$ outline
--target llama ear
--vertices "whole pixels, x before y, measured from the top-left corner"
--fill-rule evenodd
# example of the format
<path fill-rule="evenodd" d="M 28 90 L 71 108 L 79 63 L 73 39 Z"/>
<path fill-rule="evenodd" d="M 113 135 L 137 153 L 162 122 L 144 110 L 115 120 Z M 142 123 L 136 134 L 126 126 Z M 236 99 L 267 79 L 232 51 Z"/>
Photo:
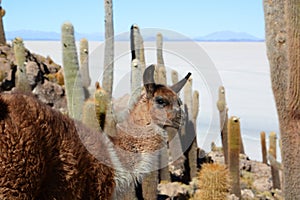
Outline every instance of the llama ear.
<path fill-rule="evenodd" d="M 152 98 L 154 95 L 156 85 L 154 79 L 155 64 L 154 66 L 153 64 L 149 66 L 145 69 L 143 76 L 143 80 L 144 86 L 146 90 L 147 96 L 148 98 Z"/>
<path fill-rule="evenodd" d="M 184 86 L 191 75 L 190 71 L 184 78 L 177 83 L 170 87 L 175 93 L 178 93 L 183 87 Z"/>

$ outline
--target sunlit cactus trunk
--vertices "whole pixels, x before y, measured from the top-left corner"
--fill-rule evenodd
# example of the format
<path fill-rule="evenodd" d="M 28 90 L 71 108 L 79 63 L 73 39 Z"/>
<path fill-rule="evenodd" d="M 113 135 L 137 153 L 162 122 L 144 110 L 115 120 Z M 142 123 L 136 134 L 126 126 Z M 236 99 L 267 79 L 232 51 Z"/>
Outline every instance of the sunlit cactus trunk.
<path fill-rule="evenodd" d="M 268 59 L 270 64 L 272 87 L 275 99 L 280 127 L 280 136 L 282 143 L 281 153 L 283 168 L 283 192 L 286 200 L 295 199 L 300 199 L 300 175 L 299 171 L 300 161 L 300 150 L 299 146 L 300 142 L 300 86 L 300 66 L 299 68 L 300 58 L 299 48 L 300 42 L 300 2 L 296 0 L 289 0 L 285 1 L 277 0 L 270 1 L 264 0 L 264 13 L 265 19 L 266 41 Z"/>
<path fill-rule="evenodd" d="M 156 82 L 160 84 L 167 85 L 166 70 L 163 57 L 163 37 L 161 33 L 158 33 L 156 37 L 156 45 L 157 63 L 157 69 L 156 67 L 157 78 Z"/>
<path fill-rule="evenodd" d="M 106 118 L 104 128 L 104 132 L 111 136 L 115 136 L 116 132 L 113 110 L 112 101 L 112 96 L 114 73 L 114 37 L 113 16 L 113 9 L 112 0 L 104 0 L 105 16 L 105 39 L 104 43 L 105 47 L 104 54 L 104 61 L 103 74 L 102 85 L 103 89 L 107 92 L 108 98 L 108 105 L 106 114 Z"/>
<path fill-rule="evenodd" d="M 186 119 L 185 129 L 183 137 L 183 140 L 191 141 L 191 144 L 186 144 L 189 145 L 188 150 L 186 153 L 188 159 L 190 171 L 189 174 L 189 179 L 192 180 L 192 178 L 196 176 L 197 172 L 197 147 L 196 134 L 195 125 L 193 122 L 193 103 L 192 78 L 189 78 L 187 82 L 184 87 L 184 104 L 186 109 L 187 121 Z"/>
<path fill-rule="evenodd" d="M 132 57 L 131 64 L 131 96 L 129 102 L 129 110 L 131 110 L 137 101 L 140 96 L 142 89 L 142 77 L 143 71 L 141 63 L 139 59 L 140 59 L 140 44 L 141 36 L 139 32 L 139 29 L 137 25 L 132 25 L 130 32 L 131 48 L 131 53 Z"/>
<path fill-rule="evenodd" d="M 131 42 L 132 60 L 135 59 L 136 59 L 139 61 L 141 68 L 142 74 L 143 74 L 146 67 L 145 60 L 144 47 L 144 43 L 143 38 L 140 32 L 138 25 L 134 24 L 131 27 Z M 134 54 L 133 52 L 134 50 Z"/>
<path fill-rule="evenodd" d="M 1 44 L 4 45 L 6 44 L 6 40 L 4 27 L 3 24 L 3 18 L 5 14 L 5 10 L 0 6 L 0 46 Z"/>
<path fill-rule="evenodd" d="M 237 197 L 241 198 L 240 181 L 240 165 L 239 161 L 240 149 L 240 144 L 241 140 L 240 135 L 240 122 L 238 118 L 233 116 L 229 119 L 228 124 L 228 161 L 230 174 L 232 182 L 231 186 L 231 193 L 235 194 Z"/>
<path fill-rule="evenodd" d="M 264 131 L 263 130 L 260 134 L 261 145 L 262 155 L 262 163 L 267 164 L 267 157 L 266 142 L 266 135 Z"/>
<path fill-rule="evenodd" d="M 89 87 L 91 83 L 91 79 L 89 73 L 89 49 L 88 40 L 84 38 L 80 40 L 80 75 L 81 73 L 83 87 L 85 91 L 85 97 L 87 98 L 89 97 L 88 90 Z"/>
<path fill-rule="evenodd" d="M 218 95 L 219 97 L 217 103 L 217 107 L 219 111 L 220 121 L 221 138 L 222 142 L 223 151 L 225 164 L 228 164 L 228 130 L 227 126 L 228 122 L 228 110 L 226 100 L 225 92 L 225 88 L 222 86 L 219 87 Z"/>
<path fill-rule="evenodd" d="M 79 70 L 78 58 L 77 53 L 74 34 L 74 26 L 70 23 L 67 22 L 62 25 L 62 46 L 63 58 L 64 76 L 65 86 L 67 101 L 69 116 L 75 119 L 80 120 L 82 119 L 82 115 L 84 99 L 84 89 L 83 91 L 81 76 Z"/>
<path fill-rule="evenodd" d="M 270 156 L 276 160 L 277 156 L 277 141 L 277 137 L 275 132 L 271 132 L 269 136 L 269 152 Z M 272 162 L 270 162 L 271 166 L 271 170 L 273 186 L 273 189 L 280 189 L 281 187 L 279 173 L 279 172 L 275 165 L 274 167 L 272 164 Z"/>
<path fill-rule="evenodd" d="M 27 78 L 25 62 L 26 58 L 25 57 L 25 49 L 24 45 L 23 40 L 22 38 L 15 38 L 13 41 L 13 47 L 16 61 L 17 67 L 16 75 L 15 86 L 19 91 L 25 92 L 29 92 L 31 91 L 31 87 Z"/>

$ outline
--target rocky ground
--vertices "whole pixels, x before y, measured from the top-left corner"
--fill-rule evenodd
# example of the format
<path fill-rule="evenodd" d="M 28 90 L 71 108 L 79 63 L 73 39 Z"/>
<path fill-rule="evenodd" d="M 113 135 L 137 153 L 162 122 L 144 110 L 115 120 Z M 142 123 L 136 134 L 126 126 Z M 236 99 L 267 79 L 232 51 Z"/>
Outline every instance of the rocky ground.
<path fill-rule="evenodd" d="M 243 200 L 283 200 L 281 190 L 276 189 L 272 189 L 272 182 L 271 167 L 261 162 L 255 161 L 250 160 L 246 155 L 240 155 L 240 181 L 242 197 Z M 199 190 L 197 176 L 188 185 L 177 182 L 167 183 L 161 183 L 158 188 L 161 199 L 199 199 L 193 197 L 197 192 Z M 224 157 L 222 151 L 212 151 L 206 154 L 206 160 L 210 160 L 215 163 L 224 164 Z M 228 195 L 227 199 L 232 200 L 239 199 L 234 195 Z"/>
<path fill-rule="evenodd" d="M 65 111 L 66 107 L 66 100 L 64 90 L 63 81 L 62 70 L 61 66 L 57 64 L 49 57 L 44 57 L 40 55 L 32 53 L 26 49 L 25 54 L 26 59 L 25 60 L 26 72 L 29 83 L 32 89 L 33 94 L 37 96 L 41 101 L 51 106 L 56 109 L 60 109 L 61 111 Z M 17 66 L 13 48 L 11 45 L 7 44 L 8 45 L 0 45 L 0 92 L 8 92 L 14 90 L 15 84 L 15 77 Z"/>

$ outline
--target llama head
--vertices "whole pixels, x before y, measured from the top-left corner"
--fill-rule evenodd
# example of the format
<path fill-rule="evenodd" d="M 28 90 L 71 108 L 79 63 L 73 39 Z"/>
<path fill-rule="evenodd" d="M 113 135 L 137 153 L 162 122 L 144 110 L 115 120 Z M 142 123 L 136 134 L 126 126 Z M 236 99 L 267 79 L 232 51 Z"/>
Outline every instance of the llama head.
<path fill-rule="evenodd" d="M 146 92 L 146 96 L 149 112 L 149 117 L 151 121 L 159 126 L 164 128 L 169 126 L 170 127 L 179 128 L 183 121 L 184 114 L 181 108 L 182 103 L 177 93 L 182 89 L 189 77 L 190 77 L 191 73 L 188 73 L 185 78 L 184 78 L 173 86 L 169 87 L 160 84 L 156 84 L 154 80 L 154 75 L 155 65 L 150 65 L 145 71 L 143 77 L 143 81 Z"/>

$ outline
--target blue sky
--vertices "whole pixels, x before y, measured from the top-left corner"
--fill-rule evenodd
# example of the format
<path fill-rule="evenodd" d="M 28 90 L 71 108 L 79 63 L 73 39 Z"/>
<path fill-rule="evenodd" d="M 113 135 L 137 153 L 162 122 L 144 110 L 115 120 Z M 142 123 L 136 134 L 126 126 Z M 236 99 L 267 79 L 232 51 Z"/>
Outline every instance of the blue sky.
<path fill-rule="evenodd" d="M 260 38 L 264 38 L 264 21 L 262 0 L 188 0 L 184 1 L 172 0 L 153 0 L 149 1 L 141 0 L 113 0 L 115 34 L 129 31 L 131 24 L 136 23 L 142 28 L 158 28 L 169 29 L 190 37 L 203 36 L 212 32 L 223 31 L 246 32 Z M 76 31 L 82 33 L 87 33 L 104 32 L 104 8 L 102 0 L 89 0 L 85 1 L 57 0 L 46 1 L 36 0 L 2 0 L 2 7 L 6 10 L 6 14 L 4 18 L 4 27 L 6 31 L 25 30 L 31 30 L 60 32 L 61 24 L 66 21 L 70 21 L 74 26 Z"/>

